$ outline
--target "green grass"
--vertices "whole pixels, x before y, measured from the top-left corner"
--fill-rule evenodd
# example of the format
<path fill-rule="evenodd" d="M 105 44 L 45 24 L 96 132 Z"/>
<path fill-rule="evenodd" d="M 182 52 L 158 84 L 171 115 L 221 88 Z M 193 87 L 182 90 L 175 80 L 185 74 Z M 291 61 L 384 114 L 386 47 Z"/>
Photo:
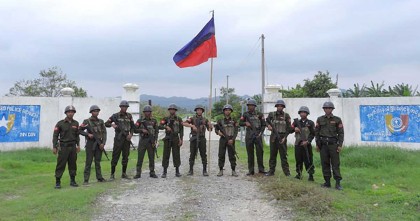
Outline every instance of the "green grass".
<path fill-rule="evenodd" d="M 261 188 L 279 200 L 283 200 L 291 204 L 294 209 L 295 220 L 420 220 L 420 177 L 419 173 L 420 161 L 420 151 L 412 151 L 397 149 L 390 147 L 355 147 L 345 148 L 341 155 L 341 172 L 343 177 L 342 184 L 344 191 L 338 191 L 333 188 L 329 189 L 324 189 L 319 186 L 323 181 L 320 165 L 319 153 L 314 152 L 314 162 L 316 169 L 314 184 L 306 180 L 307 174 L 303 180 L 294 179 L 295 170 L 294 147 L 288 147 L 288 158 L 292 177 L 288 178 L 282 175 L 279 157 L 276 169 L 276 176 L 270 178 L 264 177 L 255 178 L 261 183 Z M 242 163 L 246 165 L 247 155 L 244 147 L 238 147 L 238 151 Z M 265 166 L 268 167 L 269 148 L 265 146 L 264 153 Z"/>
<path fill-rule="evenodd" d="M 52 154 L 51 149 L 39 148 L 26 150 L 5 152 L 0 152 L 0 220 L 89 220 L 94 212 L 92 206 L 99 195 L 107 190 L 111 188 L 115 188 L 119 181 L 115 182 L 97 183 L 94 168 L 94 162 L 92 165 L 90 181 L 90 185 L 87 187 L 82 186 L 85 160 L 85 151 L 80 151 L 77 162 L 78 166 L 76 180 L 81 187 L 75 188 L 69 187 L 69 177 L 67 167 L 62 178 L 62 189 L 58 190 L 54 190 L 55 180 L 54 173 L 56 162 L 56 156 Z M 137 160 L 137 151 L 131 151 L 129 158 L 128 171 L 129 175 L 134 175 L 135 167 Z M 110 162 L 103 155 L 102 168 L 102 172 L 105 178 L 109 178 L 110 172 Z M 121 157 L 116 172 L 116 178 L 120 180 L 121 172 Z M 162 156 L 162 144 L 158 150 L 159 156 Z M 148 165 L 147 155 L 143 167 Z M 112 153 L 108 152 L 110 159 Z M 158 161 L 155 165 L 160 165 Z"/>

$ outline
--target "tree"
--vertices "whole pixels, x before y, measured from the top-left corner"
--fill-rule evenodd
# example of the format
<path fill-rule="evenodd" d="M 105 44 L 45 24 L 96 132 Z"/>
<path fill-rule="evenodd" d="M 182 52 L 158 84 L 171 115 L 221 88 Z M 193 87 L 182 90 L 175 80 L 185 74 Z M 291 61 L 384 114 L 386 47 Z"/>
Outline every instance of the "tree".
<path fill-rule="evenodd" d="M 231 116 L 234 120 L 239 120 L 241 112 L 241 103 L 240 105 L 241 98 L 237 95 L 234 92 L 234 88 L 229 88 L 229 104 L 233 106 L 234 111 Z M 222 96 L 221 99 L 213 104 L 212 114 L 212 118 L 216 121 L 223 118 L 224 114 L 223 113 L 223 107 L 226 103 L 226 96 Z M 222 87 L 220 91 L 221 96 L 226 94 L 226 88 Z"/>
<path fill-rule="evenodd" d="M 332 88 L 337 88 L 337 85 L 333 83 L 331 79 L 330 74 L 327 70 L 325 74 L 324 72 L 318 71 L 318 75 L 317 73 L 312 80 L 308 79 L 304 79 L 304 84 L 302 88 L 304 93 L 307 97 L 328 97 L 327 91 Z"/>
<path fill-rule="evenodd" d="M 371 86 L 366 88 L 367 92 L 367 97 L 384 97 L 389 96 L 388 90 L 387 92 L 386 89 L 383 89 L 384 85 L 384 83 L 383 81 L 380 85 L 379 83 L 374 84 L 372 80 L 371 82 Z"/>
<path fill-rule="evenodd" d="M 291 89 L 288 88 L 287 90 L 281 89 L 280 92 L 281 92 L 283 97 L 287 98 L 291 98 L 306 97 L 306 94 L 303 88 L 300 84 L 297 84 L 295 88 L 292 87 Z"/>
<path fill-rule="evenodd" d="M 352 89 L 348 89 L 346 92 L 346 94 L 350 97 L 365 97 L 366 95 L 366 86 L 364 83 L 361 88 L 358 82 L 357 84 L 354 84 L 354 88 Z"/>
<path fill-rule="evenodd" d="M 60 89 L 67 87 L 74 89 L 73 97 L 87 97 L 87 93 L 82 87 L 77 87 L 75 81 L 69 80 L 67 78 L 67 74 L 63 73 L 61 69 L 57 67 L 53 67 L 46 70 L 42 70 L 39 74 L 41 77 L 33 80 L 21 80 L 16 82 L 13 87 L 9 89 L 7 96 L 24 96 L 47 97 L 56 97 L 61 96 Z"/>
<path fill-rule="evenodd" d="M 392 89 L 390 85 L 388 91 L 391 96 L 416 96 L 416 94 L 418 94 L 417 90 L 417 86 L 414 90 L 410 85 L 402 83 L 395 85 Z"/>

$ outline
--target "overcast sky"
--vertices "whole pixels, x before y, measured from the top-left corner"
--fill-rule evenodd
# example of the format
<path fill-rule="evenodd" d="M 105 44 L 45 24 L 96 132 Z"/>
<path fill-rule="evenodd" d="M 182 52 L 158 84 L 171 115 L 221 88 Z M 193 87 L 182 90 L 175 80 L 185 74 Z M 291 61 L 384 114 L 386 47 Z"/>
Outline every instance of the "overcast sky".
<path fill-rule="evenodd" d="M 139 84 L 141 93 L 164 96 L 208 97 L 209 93 L 210 62 L 191 68 L 177 68 L 172 59 L 173 55 L 196 35 L 211 17 L 209 10 L 215 10 L 215 21 L 218 56 L 214 61 L 214 74 L 213 89 L 226 85 L 226 75 L 230 76 L 229 85 L 235 88 L 238 95 L 261 93 L 261 58 L 259 36 L 264 33 L 268 84 L 279 84 L 287 88 L 302 82 L 306 78 L 312 78 L 316 72 L 328 70 L 334 76 L 339 74 L 339 88 L 350 88 L 354 83 L 369 84 L 371 80 L 391 85 L 404 82 L 415 86 L 420 84 L 420 1 L 386 0 L 369 1 L 339 0 L 312 1 L 260 0 L 214 0 L 210 1 L 188 0 L 143 0 L 139 1 L 121 0 L 110 1 L 76 0 L 69 1 L 49 0 L 30 1 L 0 0 L 0 95 L 5 95 L 17 80 L 37 78 L 41 70 L 57 66 L 80 86 L 87 90 L 91 97 L 114 97 L 122 95 L 122 84 L 130 82 Z"/>

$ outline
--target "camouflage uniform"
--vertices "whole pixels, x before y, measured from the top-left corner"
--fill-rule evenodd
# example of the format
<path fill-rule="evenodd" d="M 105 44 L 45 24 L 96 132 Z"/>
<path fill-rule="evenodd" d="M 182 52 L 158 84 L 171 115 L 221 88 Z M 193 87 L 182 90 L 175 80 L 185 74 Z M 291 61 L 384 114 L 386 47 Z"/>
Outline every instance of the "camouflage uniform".
<path fill-rule="evenodd" d="M 292 129 L 299 127 L 300 133 L 295 133 L 295 137 L 296 139 L 295 144 L 295 148 L 296 170 L 297 174 L 296 178 L 301 178 L 301 174 L 303 170 L 303 164 L 305 164 L 305 167 L 309 175 L 309 180 L 313 180 L 313 176 L 315 169 L 313 163 L 313 153 L 311 143 L 314 138 L 315 134 L 315 126 L 313 121 L 308 119 L 304 120 L 300 119 L 295 119 L 292 125 Z M 305 146 L 302 146 L 302 141 L 306 141 L 309 143 Z"/>
<path fill-rule="evenodd" d="M 164 173 L 166 174 L 169 163 L 170 156 L 172 148 L 173 164 L 177 171 L 177 175 L 179 176 L 179 168 L 181 164 L 180 152 L 180 148 L 179 144 L 180 140 L 183 140 L 184 132 L 184 128 L 182 124 L 182 119 L 176 115 L 170 115 L 163 118 L 160 123 L 160 129 L 165 129 L 164 148 L 163 150 L 162 165 L 164 169 Z M 170 127 L 172 131 L 167 131 L 165 127 Z"/>
<path fill-rule="evenodd" d="M 249 112 L 244 113 L 240 121 L 239 126 L 246 126 L 246 122 L 249 122 L 252 126 L 252 128 L 248 127 L 246 129 L 246 133 L 245 140 L 248 158 L 248 167 L 250 175 L 254 174 L 254 166 L 255 162 L 254 157 L 254 146 L 255 146 L 258 168 L 260 173 L 264 173 L 263 156 L 264 151 L 263 150 L 263 143 L 262 138 L 266 125 L 263 114 L 256 111 L 252 112 L 248 111 Z"/>
<path fill-rule="evenodd" d="M 274 174 L 277 162 L 277 154 L 279 151 L 280 155 L 281 164 L 283 172 L 286 176 L 290 176 L 289 165 L 287 159 L 287 136 L 289 135 L 291 128 L 291 119 L 289 114 L 282 111 L 274 111 L 269 114 L 266 120 L 269 125 L 273 128 L 270 138 L 270 154 L 269 165 L 270 169 L 269 173 Z M 281 142 L 283 138 L 285 139 L 283 143 Z M 276 135 L 274 131 L 278 132 Z"/>
<path fill-rule="evenodd" d="M 111 166 L 111 179 L 113 178 L 115 171 L 117 165 L 121 154 L 122 154 L 122 170 L 123 176 L 126 176 L 126 172 L 130 150 L 131 141 L 126 138 L 128 134 L 133 134 L 134 130 L 134 122 L 130 113 L 124 112 L 119 112 L 112 115 L 105 123 L 105 127 L 111 127 L 113 122 L 119 126 L 115 129 L 115 133 L 114 142 L 112 155 Z"/>
<path fill-rule="evenodd" d="M 320 149 L 320 153 L 322 169 L 323 174 L 325 181 L 322 187 L 330 187 L 331 169 L 332 169 L 334 179 L 336 180 L 336 188 L 341 190 L 340 182 L 342 178 L 340 171 L 340 162 L 339 151 L 337 153 L 338 147 L 342 147 L 344 140 L 344 131 L 343 124 L 341 118 L 334 116 L 331 112 L 331 115 L 324 115 L 317 118 L 315 131 L 317 147 L 321 148 Z M 325 102 L 323 108 L 330 107 L 334 108 L 334 105 L 330 102 Z"/>
<path fill-rule="evenodd" d="M 206 139 L 205 137 L 206 127 L 209 131 L 209 122 L 205 117 L 197 115 L 196 115 L 188 119 L 187 119 L 186 123 L 193 125 L 197 127 L 198 132 L 194 132 L 192 128 L 191 131 L 190 136 L 191 134 L 190 143 L 190 155 L 189 159 L 190 171 L 189 175 L 192 175 L 193 168 L 195 161 L 196 155 L 199 150 L 203 166 L 203 173 L 207 174 L 207 164 L 206 143 Z M 197 140 L 199 140 L 199 141 L 197 145 Z"/>
<path fill-rule="evenodd" d="M 87 183 L 89 179 L 90 175 L 92 161 L 94 158 L 95 165 L 96 177 L 98 181 L 104 181 L 101 171 L 101 166 L 100 164 L 102 156 L 102 151 L 99 146 L 101 144 L 97 142 L 96 143 L 95 138 L 89 138 L 87 134 L 93 134 L 94 132 L 98 139 L 99 137 L 101 143 L 105 145 L 107 137 L 107 133 L 104 121 L 96 117 L 92 117 L 85 119 L 79 128 L 79 133 L 86 137 L 86 147 L 85 145 L 86 153 L 86 160 L 84 172 L 84 181 Z M 87 132 L 84 131 L 87 130 Z"/>
<path fill-rule="evenodd" d="M 158 139 L 158 134 L 159 132 L 157 120 L 151 117 L 149 118 L 145 117 L 141 119 L 138 119 L 135 125 L 135 133 L 139 133 L 140 137 L 138 151 L 138 158 L 136 170 L 137 170 L 136 177 L 134 178 L 139 178 L 141 175 L 141 171 L 144 158 L 146 151 L 147 151 L 149 161 L 149 165 L 150 175 L 155 178 L 155 170 L 154 172 L 155 166 L 154 160 L 155 150 L 155 145 Z M 147 130 L 147 133 L 144 133 L 143 130 Z"/>
<path fill-rule="evenodd" d="M 60 184 L 60 180 L 65 170 L 66 164 L 68 164 L 68 169 L 71 180 L 71 186 L 77 186 L 75 179 L 77 168 L 77 163 L 76 165 L 77 157 L 77 152 L 76 148 L 80 145 L 80 140 L 78 130 L 79 124 L 77 120 L 66 118 L 59 121 L 55 126 L 53 134 L 53 148 L 57 150 L 58 152 L 57 162 L 55 171 L 56 183 L 56 188 L 61 188 Z M 65 113 L 69 111 L 75 111 L 74 106 L 67 106 Z"/>
<path fill-rule="evenodd" d="M 230 117 L 225 117 L 222 119 L 218 120 L 216 125 L 215 126 L 215 133 L 218 134 L 220 130 L 221 131 L 225 132 L 224 136 L 221 136 L 219 140 L 219 149 L 218 158 L 219 156 L 218 165 L 221 171 L 223 168 L 225 163 L 226 149 L 228 152 L 228 156 L 231 166 L 232 171 L 235 171 L 236 164 L 235 149 L 235 144 L 234 142 L 232 146 L 228 144 L 228 140 L 232 140 L 235 141 L 238 133 L 238 122 L 237 122 Z"/>

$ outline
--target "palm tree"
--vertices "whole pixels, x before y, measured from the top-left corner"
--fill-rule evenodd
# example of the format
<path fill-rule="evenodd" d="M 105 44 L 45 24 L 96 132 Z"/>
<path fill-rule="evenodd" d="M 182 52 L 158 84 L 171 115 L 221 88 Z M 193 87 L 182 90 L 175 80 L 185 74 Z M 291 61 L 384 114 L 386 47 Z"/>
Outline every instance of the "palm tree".
<path fill-rule="evenodd" d="M 391 95 L 392 96 L 414 96 L 416 95 L 418 86 L 413 90 L 412 86 L 407 84 L 406 84 L 403 83 L 395 85 L 392 89 L 389 85 L 389 92 Z"/>
<path fill-rule="evenodd" d="M 364 83 L 361 88 L 358 82 L 357 84 L 354 84 L 354 88 L 352 89 L 348 89 L 346 92 L 347 95 L 351 97 L 365 97 L 366 95 L 366 86 Z"/>
<path fill-rule="evenodd" d="M 371 87 L 368 87 L 366 88 L 367 92 L 367 96 L 370 97 L 384 97 L 389 96 L 388 90 L 387 92 L 386 89 L 383 89 L 384 85 L 384 82 L 380 83 L 382 84 L 376 83 L 376 86 L 371 80 Z"/>

